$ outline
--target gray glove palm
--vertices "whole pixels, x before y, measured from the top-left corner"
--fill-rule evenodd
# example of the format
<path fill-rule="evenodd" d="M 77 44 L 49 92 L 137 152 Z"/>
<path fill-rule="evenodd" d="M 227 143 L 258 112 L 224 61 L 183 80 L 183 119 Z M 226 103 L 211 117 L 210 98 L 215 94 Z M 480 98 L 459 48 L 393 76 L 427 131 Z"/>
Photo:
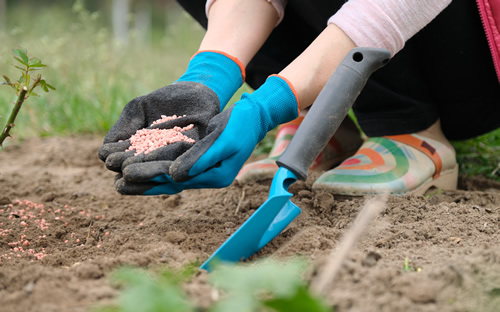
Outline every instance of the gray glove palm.
<path fill-rule="evenodd" d="M 157 149 L 147 154 L 141 154 L 134 156 L 135 151 L 126 151 L 131 145 L 129 139 L 137 130 L 147 128 L 170 129 L 176 126 L 183 127 L 193 123 L 193 128 L 182 133 L 196 141 L 204 137 L 209 120 L 219 113 L 220 109 L 219 99 L 216 93 L 203 84 L 192 82 L 179 82 L 159 89 L 147 95 L 135 98 L 126 105 L 117 121 L 106 136 L 104 142 L 98 153 L 100 159 L 105 162 L 107 169 L 121 173 L 122 168 L 132 163 L 163 161 L 173 161 L 191 147 L 192 143 L 182 142 L 177 142 Z M 172 120 L 151 126 L 153 122 L 161 118 L 161 115 L 171 116 L 176 115 L 185 117 Z"/>

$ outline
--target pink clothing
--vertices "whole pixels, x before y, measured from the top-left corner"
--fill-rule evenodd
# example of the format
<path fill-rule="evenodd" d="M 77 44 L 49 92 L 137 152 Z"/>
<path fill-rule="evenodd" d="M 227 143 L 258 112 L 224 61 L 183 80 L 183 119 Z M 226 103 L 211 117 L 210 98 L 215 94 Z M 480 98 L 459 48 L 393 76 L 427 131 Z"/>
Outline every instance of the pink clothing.
<path fill-rule="evenodd" d="M 369 0 L 351 0 L 346 2 L 340 10 L 329 19 L 328 23 L 334 23 L 342 29 L 354 42 L 357 46 L 370 47 L 377 47 L 384 48 L 390 51 L 393 55 L 403 48 L 405 42 L 432 20 L 452 1 L 450 0 L 381 0 L 377 1 Z M 279 18 L 278 24 L 282 19 L 287 0 L 263 0 L 270 2 L 277 11 Z M 207 0 L 206 5 L 206 11 L 207 17 L 211 6 L 216 0 Z"/>
<path fill-rule="evenodd" d="M 485 31 L 492 56 L 492 57 L 499 82 L 500 82 L 500 0 L 477 0 L 479 10 Z"/>
<path fill-rule="evenodd" d="M 428 24 L 443 10 L 450 4 L 452 0 L 349 0 L 328 20 L 328 24 L 333 23 L 343 30 L 357 46 L 383 48 L 389 50 L 393 56 L 404 47 L 405 42 Z M 486 34 L 497 76 L 500 83 L 500 0 L 476 0 Z M 278 24 L 283 18 L 287 0 L 264 0 L 271 3 L 278 13 Z M 207 0 L 206 7 L 207 16 L 210 8 L 215 0 Z"/>
<path fill-rule="evenodd" d="M 386 0 L 382 1 L 350 0 L 344 4 L 340 10 L 329 19 L 328 23 L 334 23 L 346 33 L 354 42 L 357 46 L 366 47 L 374 47 L 388 49 L 393 56 L 404 47 L 405 42 L 430 22 L 445 8 L 451 3 L 451 0 Z"/>
<path fill-rule="evenodd" d="M 388 49 L 394 55 L 403 48 L 405 42 L 431 21 L 450 4 L 452 0 L 388 0 L 382 1 L 350 0 L 334 15 L 329 19 L 328 23 L 333 23 L 340 27 L 358 46 L 375 47 Z M 490 49 L 498 79 L 500 83 L 500 0 L 477 0 L 479 10 Z"/>
<path fill-rule="evenodd" d="M 276 25 L 277 26 L 282 20 L 284 16 L 284 9 L 287 3 L 287 0 L 264 0 L 270 3 L 276 10 L 278 14 L 278 19 Z M 212 4 L 217 0 L 207 0 L 206 3 L 205 7 L 205 11 L 208 18 L 208 13 Z"/>

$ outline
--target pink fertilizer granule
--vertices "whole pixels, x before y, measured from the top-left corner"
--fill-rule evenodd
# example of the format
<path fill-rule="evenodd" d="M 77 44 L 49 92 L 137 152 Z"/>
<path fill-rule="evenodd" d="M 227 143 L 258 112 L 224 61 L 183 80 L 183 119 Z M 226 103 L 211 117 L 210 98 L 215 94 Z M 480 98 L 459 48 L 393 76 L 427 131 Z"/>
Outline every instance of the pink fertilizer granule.
<path fill-rule="evenodd" d="M 181 116 L 173 115 L 171 116 L 161 115 L 161 118 L 153 122 L 150 126 L 154 126 L 154 125 L 158 124 L 172 120 L 178 119 L 184 117 L 186 117 L 186 115 Z"/>
<path fill-rule="evenodd" d="M 135 134 L 130 137 L 130 143 L 131 145 L 126 151 L 136 150 L 134 154 L 136 156 L 142 153 L 147 154 L 152 151 L 161 147 L 174 143 L 182 141 L 190 143 L 195 143 L 195 141 L 181 133 L 195 127 L 191 124 L 185 127 L 175 127 L 171 129 L 143 129 L 137 130 Z M 162 118 L 155 121 L 150 125 L 152 126 L 167 121 L 184 117 L 186 116 L 169 116 L 161 115 Z"/>

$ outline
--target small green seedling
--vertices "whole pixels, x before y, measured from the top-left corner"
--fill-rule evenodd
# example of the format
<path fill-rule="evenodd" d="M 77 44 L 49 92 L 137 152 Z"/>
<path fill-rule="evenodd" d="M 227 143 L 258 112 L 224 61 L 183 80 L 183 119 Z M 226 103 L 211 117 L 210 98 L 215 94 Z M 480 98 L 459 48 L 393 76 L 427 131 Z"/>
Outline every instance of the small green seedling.
<path fill-rule="evenodd" d="M 55 90 L 55 88 L 43 79 L 41 74 L 38 74 L 34 79 L 32 75 L 35 71 L 40 70 L 47 66 L 40 59 L 33 57 L 28 57 L 26 48 L 19 48 L 17 49 L 13 49 L 14 57 L 17 63 L 12 65 L 21 71 L 21 75 L 17 81 L 13 81 L 5 75 L 2 75 L 5 81 L 0 84 L 11 86 L 14 90 L 17 97 L 11 112 L 3 130 L 0 136 L 0 147 L 1 147 L 5 139 L 10 136 L 10 131 L 15 125 L 14 123 L 17 116 L 24 101 L 31 96 L 37 96 L 39 95 L 33 91 L 38 87 L 49 93 L 49 89 Z"/>
<path fill-rule="evenodd" d="M 405 258 L 403 268 L 403 272 L 411 272 L 415 271 L 417 272 L 421 272 L 422 269 L 419 267 L 418 267 L 415 269 L 412 263 L 412 260 L 408 258 Z"/>
<path fill-rule="evenodd" d="M 424 196 L 427 199 L 431 198 L 431 197 L 436 195 L 443 194 L 445 191 L 443 189 L 437 188 L 432 188 L 428 190 Z"/>
<path fill-rule="evenodd" d="M 411 272 L 415 270 L 413 268 L 410 264 L 411 260 L 409 258 L 405 258 L 403 268 L 403 272 Z"/>

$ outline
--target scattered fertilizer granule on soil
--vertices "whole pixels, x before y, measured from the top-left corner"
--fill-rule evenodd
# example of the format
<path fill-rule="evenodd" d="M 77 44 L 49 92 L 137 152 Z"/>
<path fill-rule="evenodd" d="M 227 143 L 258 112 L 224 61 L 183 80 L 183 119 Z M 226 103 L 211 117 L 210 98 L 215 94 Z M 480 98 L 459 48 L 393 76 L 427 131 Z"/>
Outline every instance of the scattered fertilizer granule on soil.
<path fill-rule="evenodd" d="M 131 146 L 125 151 L 135 151 L 134 155 L 136 156 L 142 153 L 147 154 L 152 151 L 161 147 L 174 143 L 182 141 L 190 143 L 195 143 L 195 141 L 181 133 L 195 127 L 191 124 L 185 127 L 175 127 L 171 129 L 139 129 L 135 134 L 130 137 L 130 142 Z M 168 116 L 162 115 L 161 118 L 153 122 L 151 126 L 171 120 L 181 118 L 186 116 Z"/>
<path fill-rule="evenodd" d="M 78 213 L 75 208 L 67 205 L 55 207 L 51 204 L 47 206 L 27 200 L 16 200 L 14 203 L 2 206 L 0 206 L 0 225 L 0 239 L 7 244 L 0 245 L 0 265 L 8 261 L 23 260 L 28 260 L 32 262 L 39 260 L 43 260 L 49 254 L 48 250 L 60 249 L 62 242 L 67 248 L 71 248 L 77 245 L 81 245 L 78 236 L 85 237 L 81 234 L 74 233 L 69 229 L 80 228 L 83 226 L 71 224 L 75 222 L 83 222 L 86 224 L 91 218 L 91 210 L 83 210 Z M 60 236 L 52 236 L 49 231 L 54 231 L 62 233 Z M 105 215 L 101 215 L 94 219 L 104 219 Z M 87 220 L 81 217 L 75 217 L 75 215 L 87 216 Z M 89 228 L 93 227 L 92 222 Z"/>

